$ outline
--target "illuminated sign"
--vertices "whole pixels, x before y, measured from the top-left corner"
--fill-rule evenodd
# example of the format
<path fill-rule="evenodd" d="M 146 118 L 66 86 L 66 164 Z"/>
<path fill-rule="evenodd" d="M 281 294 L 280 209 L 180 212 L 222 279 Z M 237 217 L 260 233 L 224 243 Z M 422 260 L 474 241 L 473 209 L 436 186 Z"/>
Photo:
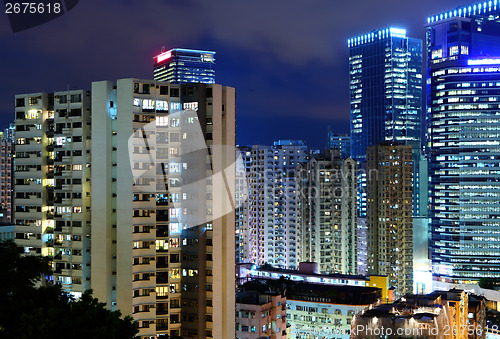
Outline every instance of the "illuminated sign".
<path fill-rule="evenodd" d="M 494 59 L 484 59 L 468 60 L 468 65 L 496 65 L 500 64 L 500 58 L 496 58 Z"/>
<path fill-rule="evenodd" d="M 171 52 L 169 51 L 170 52 L 166 52 L 161 54 L 156 57 L 157 63 L 159 63 L 163 61 L 171 58 Z"/>

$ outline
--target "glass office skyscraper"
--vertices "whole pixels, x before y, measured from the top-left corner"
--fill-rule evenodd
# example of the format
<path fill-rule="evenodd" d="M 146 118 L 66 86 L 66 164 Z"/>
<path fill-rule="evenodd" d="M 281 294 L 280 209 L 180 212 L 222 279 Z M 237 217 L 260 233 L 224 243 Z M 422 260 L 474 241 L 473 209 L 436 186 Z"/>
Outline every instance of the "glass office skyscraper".
<path fill-rule="evenodd" d="M 348 135 L 336 134 L 334 132 L 330 131 L 328 132 L 327 147 L 329 149 L 336 149 L 340 151 L 340 156 L 345 159 L 351 157 L 350 153 L 351 145 L 350 136 Z"/>
<path fill-rule="evenodd" d="M 414 178 L 415 178 L 413 207 L 414 215 L 419 215 L 418 174 L 418 162 L 420 158 L 421 141 L 422 103 L 422 40 L 407 37 L 405 29 L 387 28 L 356 37 L 348 40 L 350 73 L 351 144 L 351 157 L 360 162 L 358 182 L 358 196 L 359 216 L 364 219 L 367 210 L 366 193 L 367 182 L 366 169 L 367 146 L 376 146 L 385 141 L 411 145 L 413 150 Z"/>
<path fill-rule="evenodd" d="M 158 81 L 167 81 L 174 84 L 191 83 L 200 83 L 215 84 L 215 52 L 209 51 L 185 49 L 176 48 L 165 52 L 163 52 L 155 57 L 154 72 L 154 79 Z"/>
<path fill-rule="evenodd" d="M 405 29 L 389 28 L 376 31 L 348 40 L 348 44 L 350 51 L 350 95 L 351 117 L 351 156 L 358 161 L 366 161 L 367 146 L 375 146 L 384 141 L 399 142 L 412 145 L 416 149 L 420 149 L 422 105 L 422 40 L 407 37 Z"/>
<path fill-rule="evenodd" d="M 500 6 L 496 0 L 461 8 L 428 18 L 427 32 L 428 94 L 428 142 L 429 158 L 431 235 L 433 272 L 435 284 L 448 283 L 474 283 L 483 277 L 500 277 L 500 16 Z"/>

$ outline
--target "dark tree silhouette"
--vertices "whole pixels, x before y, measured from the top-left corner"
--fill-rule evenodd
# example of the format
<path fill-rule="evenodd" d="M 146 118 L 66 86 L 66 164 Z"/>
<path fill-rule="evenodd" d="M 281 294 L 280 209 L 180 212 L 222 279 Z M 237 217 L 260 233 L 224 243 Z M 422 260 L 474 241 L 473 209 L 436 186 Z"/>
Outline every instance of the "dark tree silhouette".
<path fill-rule="evenodd" d="M 22 339 L 97 338 L 104 338 L 129 339 L 134 338 L 138 331 L 131 317 L 122 318 L 120 312 L 106 310 L 105 304 L 92 297 L 91 291 L 85 292 L 80 299 L 75 300 L 61 289 L 59 285 L 46 284 L 44 279 L 50 272 L 49 259 L 37 256 L 22 256 L 22 249 L 18 248 L 12 240 L 0 243 L 0 338 Z"/>

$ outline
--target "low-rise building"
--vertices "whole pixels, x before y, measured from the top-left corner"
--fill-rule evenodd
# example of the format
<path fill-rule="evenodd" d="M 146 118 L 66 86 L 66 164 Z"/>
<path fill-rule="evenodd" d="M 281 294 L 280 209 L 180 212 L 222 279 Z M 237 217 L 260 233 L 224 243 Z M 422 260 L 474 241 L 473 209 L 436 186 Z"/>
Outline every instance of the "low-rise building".
<path fill-rule="evenodd" d="M 248 281 L 259 280 L 277 280 L 281 278 L 288 279 L 297 283 L 301 282 L 315 284 L 339 286 L 344 286 L 375 287 L 381 289 L 381 297 L 383 302 L 392 301 L 392 290 L 389 289 L 389 280 L 387 276 L 379 276 L 377 275 L 371 276 L 336 274 L 318 274 L 317 263 L 299 263 L 299 270 L 293 270 L 274 268 L 268 265 L 260 266 L 249 264 L 238 264 L 236 270 L 237 281 L 241 285 Z"/>
<path fill-rule="evenodd" d="M 14 224 L 4 223 L 0 223 L 0 241 L 13 240 L 15 239 L 15 226 Z"/>
<path fill-rule="evenodd" d="M 287 338 L 286 333 L 287 324 L 286 317 L 286 298 L 279 293 L 267 292 L 262 293 L 257 291 L 245 291 L 237 293 L 236 302 L 236 337 L 239 339 L 264 338 L 283 339 Z"/>
<path fill-rule="evenodd" d="M 350 338 L 351 322 L 354 315 L 369 307 L 377 304 L 381 295 L 381 291 L 379 288 L 367 287 L 345 286 L 332 286 L 317 284 L 306 284 L 302 283 L 295 286 L 292 290 L 287 292 L 287 321 L 289 325 L 288 332 L 289 338 L 305 338 L 309 339 L 316 338 Z"/>
<path fill-rule="evenodd" d="M 452 289 L 446 292 L 437 291 L 426 295 L 408 295 L 391 304 L 382 304 L 356 315 L 352 322 L 351 338 L 378 338 L 382 337 L 389 338 L 409 337 L 428 338 L 443 338 L 464 339 L 468 338 L 481 339 L 486 338 L 486 298 L 473 295 L 461 290 Z"/>

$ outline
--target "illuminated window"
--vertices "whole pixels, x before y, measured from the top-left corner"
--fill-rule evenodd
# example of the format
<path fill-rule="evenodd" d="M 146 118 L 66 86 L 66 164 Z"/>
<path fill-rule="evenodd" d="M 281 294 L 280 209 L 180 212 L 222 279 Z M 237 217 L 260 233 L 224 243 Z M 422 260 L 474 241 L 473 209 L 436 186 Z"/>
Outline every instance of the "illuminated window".
<path fill-rule="evenodd" d="M 181 103 L 177 103 L 171 102 L 170 104 L 170 108 L 171 112 L 179 111 L 182 110 Z M 172 92 L 173 94 L 173 91 Z"/>
<path fill-rule="evenodd" d="M 181 278 L 180 269 L 171 269 L 170 272 L 169 277 L 172 279 L 179 279 Z"/>
<path fill-rule="evenodd" d="M 179 127 L 179 119 L 177 118 L 172 118 L 170 123 L 170 127 Z"/>
<path fill-rule="evenodd" d="M 141 99 L 137 98 L 134 98 L 134 100 L 133 105 L 137 107 L 140 107 L 141 105 Z"/>
<path fill-rule="evenodd" d="M 449 55 L 451 56 L 458 55 L 459 53 L 459 46 L 451 46 L 449 50 Z"/>
<path fill-rule="evenodd" d="M 170 223 L 170 233 L 180 233 L 180 227 L 179 223 Z"/>
<path fill-rule="evenodd" d="M 169 295 L 168 294 L 168 289 L 167 287 L 163 287 L 159 286 L 161 287 L 156 287 L 156 292 L 157 296 L 161 297 Z"/>
<path fill-rule="evenodd" d="M 161 100 L 157 100 L 156 105 L 156 110 L 159 111 L 168 111 L 168 102 L 166 101 Z"/>
<path fill-rule="evenodd" d="M 179 149 L 177 148 L 170 148 L 169 152 L 170 154 L 170 155 L 174 156 L 178 156 L 179 152 Z"/>
<path fill-rule="evenodd" d="M 72 169 L 73 171 L 77 171 L 82 170 L 82 165 L 80 164 L 74 164 L 73 166 L 72 164 Z"/>
<path fill-rule="evenodd" d="M 442 58 L 442 49 L 438 49 L 440 50 L 433 50 L 432 53 L 431 57 L 433 60 L 436 59 Z"/>
<path fill-rule="evenodd" d="M 172 218 L 176 218 L 180 217 L 181 213 L 181 209 L 177 208 L 171 208 L 170 211 L 170 217 Z"/>
<path fill-rule="evenodd" d="M 189 103 L 184 103 L 183 106 L 184 110 L 192 110 L 197 111 L 198 109 L 198 102 L 187 102 Z"/>
<path fill-rule="evenodd" d="M 469 53 L 469 47 L 467 46 L 461 46 L 461 54 L 464 55 L 468 55 Z"/>
<path fill-rule="evenodd" d="M 151 99 L 143 99 L 142 109 L 154 109 L 155 107 L 155 101 Z"/>
<path fill-rule="evenodd" d="M 156 119 L 156 126 L 168 126 L 169 120 L 170 119 L 166 116 L 158 116 Z"/>
<path fill-rule="evenodd" d="M 179 173 L 181 171 L 180 168 L 179 164 L 177 163 L 170 163 L 169 166 L 170 173 Z"/>
<path fill-rule="evenodd" d="M 180 247 L 179 239 L 177 238 L 171 238 L 170 241 L 170 247 L 172 248 L 176 248 Z"/>
<path fill-rule="evenodd" d="M 156 250 L 167 250 L 168 248 L 168 243 L 165 242 L 165 240 L 156 240 Z"/>

